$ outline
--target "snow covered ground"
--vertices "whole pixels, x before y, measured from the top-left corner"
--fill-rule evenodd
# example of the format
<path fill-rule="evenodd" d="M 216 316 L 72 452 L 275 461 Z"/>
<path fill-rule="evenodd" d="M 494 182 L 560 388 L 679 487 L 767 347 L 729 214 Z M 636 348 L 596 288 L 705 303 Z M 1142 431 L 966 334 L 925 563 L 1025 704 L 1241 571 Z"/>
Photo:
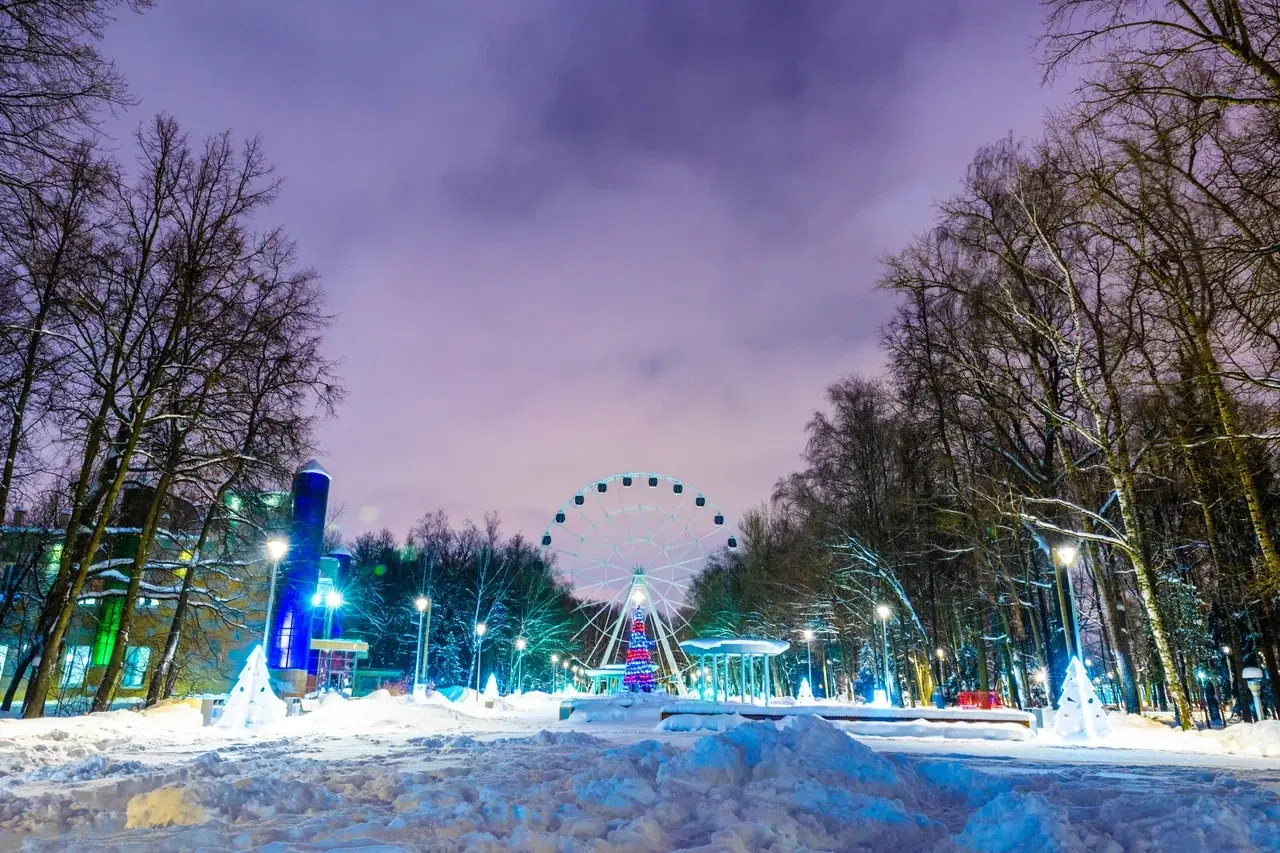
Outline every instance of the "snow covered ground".
<path fill-rule="evenodd" d="M 201 727 L 200 713 L 188 706 L 39 721 L 0 721 L 0 850 L 396 850 L 555 853 L 874 851 L 1089 853 L 1280 851 L 1280 723 L 1240 726 L 1217 733 L 1181 733 L 1144 721 L 1118 723 L 1106 747 L 1081 747 L 1040 735 L 1031 740 L 974 740 L 932 733 L 933 723 L 911 731 L 912 737 L 853 736 L 818 718 L 801 718 L 781 724 L 725 718 L 693 732 L 695 721 L 673 718 L 658 731 L 660 700 L 599 702 L 565 722 L 558 721 L 559 701 L 542 693 L 500 701 L 490 710 L 470 696 L 416 706 L 384 694 L 357 701 L 325 700 L 312 712 L 249 736 Z"/>

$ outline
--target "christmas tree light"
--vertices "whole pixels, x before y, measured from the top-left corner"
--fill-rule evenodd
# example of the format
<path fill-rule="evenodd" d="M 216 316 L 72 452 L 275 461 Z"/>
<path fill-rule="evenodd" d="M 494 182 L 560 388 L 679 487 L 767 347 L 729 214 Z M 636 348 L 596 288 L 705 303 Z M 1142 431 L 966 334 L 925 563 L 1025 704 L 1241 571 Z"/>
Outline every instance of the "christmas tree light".
<path fill-rule="evenodd" d="M 655 689 L 654 668 L 651 652 L 655 644 L 646 637 L 642 605 L 637 603 L 634 611 L 628 645 L 623 683 L 624 687 L 632 692 L 651 692 Z"/>

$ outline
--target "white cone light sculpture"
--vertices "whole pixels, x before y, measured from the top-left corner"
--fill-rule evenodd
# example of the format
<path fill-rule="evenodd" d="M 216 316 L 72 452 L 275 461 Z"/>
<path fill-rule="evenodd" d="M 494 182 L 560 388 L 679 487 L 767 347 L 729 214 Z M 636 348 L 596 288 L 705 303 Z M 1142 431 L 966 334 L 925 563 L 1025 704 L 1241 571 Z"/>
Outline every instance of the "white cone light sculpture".
<path fill-rule="evenodd" d="M 1094 740 L 1110 734 L 1111 730 L 1106 713 L 1095 691 L 1084 666 L 1077 657 L 1073 657 L 1068 667 L 1054 722 L 1055 731 L 1060 737 L 1081 740 Z"/>
<path fill-rule="evenodd" d="M 273 693 L 270 683 L 270 679 L 263 650 L 259 644 L 251 652 L 249 658 L 227 700 L 222 713 L 216 724 L 220 728 L 236 730 L 242 730 L 277 724 L 287 718 L 287 704 Z"/>

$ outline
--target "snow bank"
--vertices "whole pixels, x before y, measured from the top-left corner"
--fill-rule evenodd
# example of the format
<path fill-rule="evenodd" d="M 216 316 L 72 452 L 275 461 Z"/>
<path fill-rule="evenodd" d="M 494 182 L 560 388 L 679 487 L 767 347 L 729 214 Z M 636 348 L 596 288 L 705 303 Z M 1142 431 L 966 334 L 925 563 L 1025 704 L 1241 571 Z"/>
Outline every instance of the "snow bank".
<path fill-rule="evenodd" d="M 920 721 L 924 720 L 975 723 L 1014 723 L 1028 727 L 1034 720 L 1034 715 L 1014 709 L 985 709 L 914 707 L 904 708 L 832 701 L 786 704 L 776 703 L 766 706 L 733 701 L 717 702 L 670 700 L 662 707 L 665 713 L 672 714 L 697 713 L 732 714 L 736 713 L 757 718 L 772 717 L 779 719 L 794 716 L 819 716 L 832 720 L 859 721 Z"/>
<path fill-rule="evenodd" d="M 276 734 L 306 732 L 319 735 L 342 736 L 353 732 L 378 733 L 403 731 L 414 732 L 437 732 L 473 730 L 484 725 L 477 720 L 475 707 L 446 702 L 415 702 L 410 695 L 394 696 L 382 689 L 361 698 L 348 700 L 334 694 L 323 700 L 314 712 L 298 717 L 289 718 L 275 730 Z"/>
<path fill-rule="evenodd" d="M 1029 741 L 1037 737 L 1033 731 L 1021 725 L 1009 723 L 972 723 L 938 722 L 926 720 L 911 720 L 898 722 L 868 721 L 837 721 L 836 725 L 848 734 L 867 737 L 892 738 L 929 738 L 963 740 Z"/>
<path fill-rule="evenodd" d="M 747 722 L 747 719 L 739 715 L 711 715 L 677 714 L 668 717 L 660 722 L 654 730 L 662 732 L 693 732 L 698 731 L 723 732 Z"/>
<path fill-rule="evenodd" d="M 1108 716 L 1111 733 L 1091 740 L 1093 746 L 1116 749 L 1215 755 L 1231 755 L 1269 757 L 1280 757 L 1280 721 L 1266 720 L 1255 724 L 1239 723 L 1223 729 L 1182 731 L 1171 723 L 1165 723 L 1146 716 L 1113 713 Z M 1072 745 L 1074 740 L 1061 738 L 1053 730 L 1039 733 L 1037 742 L 1044 745 Z"/>
<path fill-rule="evenodd" d="M 452 686 L 438 689 L 434 692 L 455 704 L 480 704 L 480 693 L 473 688 L 462 686 Z"/>
<path fill-rule="evenodd" d="M 1265 757 L 1280 757 L 1280 720 L 1264 720 L 1254 724 L 1235 724 L 1224 729 L 1201 732 L 1200 736 L 1216 743 L 1223 753 L 1239 755 L 1253 755 Z"/>
<path fill-rule="evenodd" d="M 555 853 L 795 853 L 806 850 L 916 850 L 926 853 L 1217 853 L 1280 850 L 1280 798 L 1266 786 L 1220 770 L 1161 767 L 1118 772 L 1113 765 L 1073 765 L 995 761 L 977 770 L 970 761 L 881 756 L 823 719 L 805 716 L 778 723 L 748 721 L 697 739 L 688 749 L 651 739 L 622 745 L 579 731 L 556 730 L 492 741 L 476 736 L 490 720 L 387 696 L 330 704 L 309 716 L 346 726 L 347 737 L 319 743 L 303 718 L 289 718 L 276 736 L 174 746 L 157 762 L 157 749 L 147 749 L 148 763 L 121 745 L 55 780 L 52 772 L 7 779 L 0 790 L 0 848 L 39 851 L 241 849 L 314 850 L 340 849 Z M 44 737 L 0 746 L 0 752 L 67 749 L 76 736 L 52 737 L 48 728 Z M 397 735 L 400 722 L 428 725 L 460 721 L 469 729 Z M 138 733 L 135 749 L 155 742 Z"/>
<path fill-rule="evenodd" d="M 574 724 L 633 724 L 650 730 L 659 721 L 663 707 L 671 698 L 665 694 L 621 693 L 613 695 L 575 698 L 571 700 L 573 709 L 570 720 Z"/>

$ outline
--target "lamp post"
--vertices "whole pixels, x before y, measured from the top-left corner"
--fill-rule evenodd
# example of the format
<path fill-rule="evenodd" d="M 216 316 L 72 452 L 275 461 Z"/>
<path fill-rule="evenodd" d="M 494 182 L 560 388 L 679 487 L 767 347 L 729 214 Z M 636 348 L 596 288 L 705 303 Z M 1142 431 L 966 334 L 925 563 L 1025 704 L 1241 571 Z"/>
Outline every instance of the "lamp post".
<path fill-rule="evenodd" d="M 414 605 L 419 614 L 417 653 L 415 660 L 415 669 L 413 685 L 414 694 L 417 695 L 422 683 L 422 675 L 424 667 L 424 617 L 430 611 L 431 601 L 429 597 L 421 595 L 416 598 Z"/>
<path fill-rule="evenodd" d="M 937 661 L 938 681 L 934 691 L 934 698 L 935 706 L 941 709 L 945 707 L 946 703 L 946 698 L 944 686 L 945 675 L 944 668 L 946 654 L 943 648 L 940 647 L 935 650 L 935 657 Z"/>
<path fill-rule="evenodd" d="M 816 633 L 810 627 L 803 630 L 803 637 L 806 644 L 808 681 L 811 691 L 813 684 L 812 661 L 812 649 L 811 645 Z"/>
<path fill-rule="evenodd" d="M 1075 545 L 1063 544 L 1053 549 L 1055 575 L 1064 633 L 1064 642 L 1068 660 L 1081 654 L 1080 638 L 1073 591 L 1069 570 L 1079 553 Z"/>
<path fill-rule="evenodd" d="M 514 645 L 517 652 L 517 660 L 516 669 L 517 673 L 516 688 L 517 694 L 522 694 L 523 660 L 523 656 L 528 643 L 523 636 L 516 638 Z"/>
<path fill-rule="evenodd" d="M 265 618 L 263 639 L 264 655 L 267 651 L 273 611 L 278 571 L 281 561 L 288 551 L 288 541 L 281 538 L 272 538 L 267 541 L 266 546 L 268 556 L 271 561 L 271 572 L 268 599 Z"/>
<path fill-rule="evenodd" d="M 559 655 L 553 652 L 550 656 L 552 677 L 553 675 L 552 694 L 554 695 L 557 689 L 559 670 L 558 665 L 559 659 Z"/>
<path fill-rule="evenodd" d="M 884 688 L 887 702 L 893 704 L 892 692 L 890 686 L 890 676 L 889 649 L 887 635 L 887 622 L 893 613 L 888 606 L 881 604 L 876 607 L 876 614 L 882 625 L 884 676 Z"/>
<path fill-rule="evenodd" d="M 483 637 L 487 629 L 485 622 L 477 622 L 474 629 L 475 635 L 477 639 L 476 660 L 476 690 L 478 695 L 481 690 L 481 681 L 482 649 Z"/>

